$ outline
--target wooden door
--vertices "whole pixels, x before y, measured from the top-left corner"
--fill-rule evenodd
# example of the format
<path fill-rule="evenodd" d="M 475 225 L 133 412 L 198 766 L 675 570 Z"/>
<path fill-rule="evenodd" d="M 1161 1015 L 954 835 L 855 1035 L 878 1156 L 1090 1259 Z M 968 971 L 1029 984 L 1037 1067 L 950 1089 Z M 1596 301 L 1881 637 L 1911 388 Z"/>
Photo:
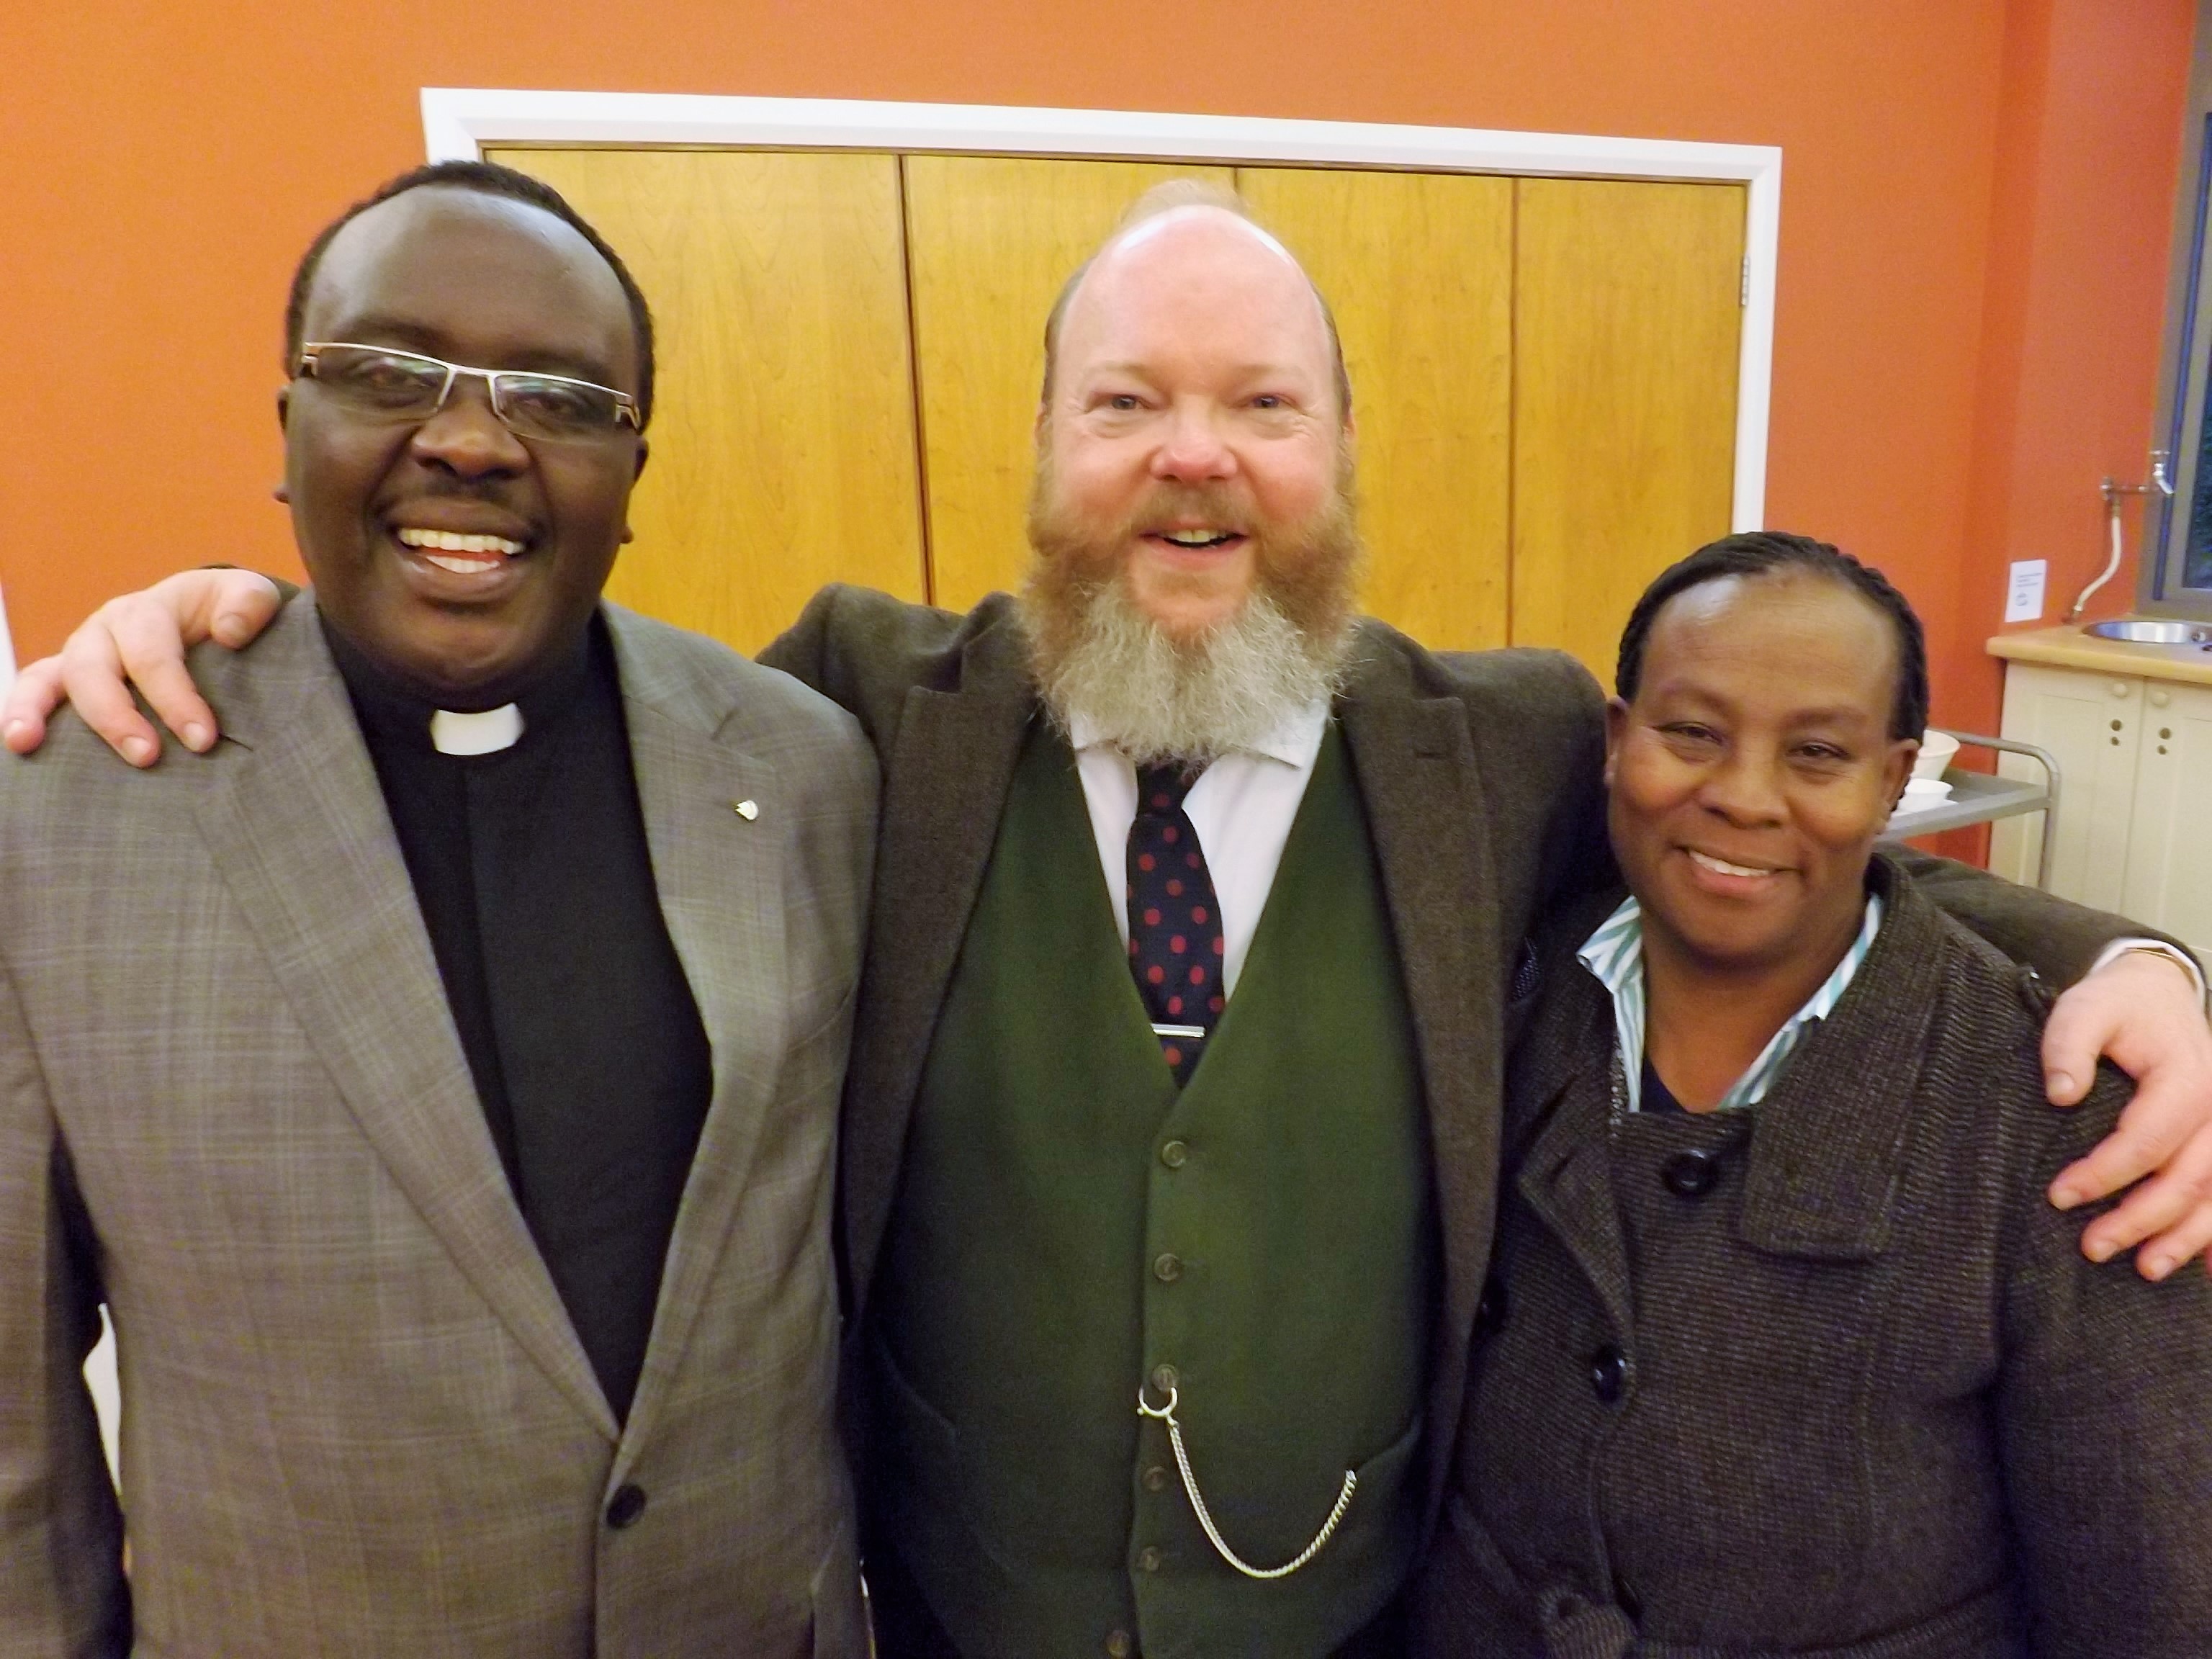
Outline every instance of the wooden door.
<path fill-rule="evenodd" d="M 1293 168 L 1240 168 L 1237 185 L 1260 219 L 1296 253 L 1334 310 L 1353 386 L 1361 522 L 1368 555 L 1362 581 L 1361 608 L 1436 648 L 1482 648 L 1506 644 L 1509 635 L 1512 307 L 1513 181 L 1504 178 Z"/>
<path fill-rule="evenodd" d="M 1512 635 L 1515 644 L 1554 646 L 1574 653 L 1609 689 L 1620 634 L 1635 600 L 1654 574 L 1730 528 L 1746 193 L 1741 185 L 1526 179 L 1517 181 L 1514 338 Z"/>
<path fill-rule="evenodd" d="M 1025 516 L 1034 461 L 1033 432 L 1042 382 L 1043 324 L 1061 287 L 1146 189 L 1171 179 L 1203 178 L 1228 187 L 1229 168 L 1002 157 L 911 155 L 903 163 L 933 602 L 963 611 L 990 592 L 1018 588 L 1029 562 Z"/>
<path fill-rule="evenodd" d="M 557 187 L 621 253 L 653 305 L 659 342 L 657 408 L 649 429 L 650 459 L 631 507 L 635 540 L 618 561 L 608 592 L 614 599 L 754 653 L 793 620 L 808 596 L 831 580 L 865 583 L 917 601 L 927 593 L 897 157 L 877 154 L 501 148 L 486 154 Z"/>

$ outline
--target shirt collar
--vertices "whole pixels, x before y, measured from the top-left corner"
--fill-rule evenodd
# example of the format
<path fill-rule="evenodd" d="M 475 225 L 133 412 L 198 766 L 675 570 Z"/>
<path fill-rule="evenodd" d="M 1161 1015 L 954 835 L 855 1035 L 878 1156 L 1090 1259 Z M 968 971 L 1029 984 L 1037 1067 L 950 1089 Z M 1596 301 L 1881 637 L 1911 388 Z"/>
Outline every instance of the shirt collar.
<path fill-rule="evenodd" d="M 433 750 L 431 726 L 438 707 L 392 677 L 325 617 L 324 634 L 365 735 L 372 743 L 395 742 L 412 750 Z M 530 684 L 520 689 L 514 701 L 524 738 L 562 719 L 577 701 L 588 681 L 612 660 L 601 615 L 596 611 L 573 642 L 558 650 Z M 486 752 L 504 753 L 511 742 Z"/>
<path fill-rule="evenodd" d="M 1241 750 L 1302 770 L 1313 766 L 1324 734 L 1330 708 L 1327 698 L 1317 698 L 1285 715 L 1265 737 Z M 1069 738 L 1075 752 L 1114 746 L 1102 733 L 1097 720 L 1079 709 L 1069 714 Z"/>
<path fill-rule="evenodd" d="M 1630 894 L 1585 941 L 1576 956 L 1610 994 L 1614 1008 L 1616 1032 L 1628 1111 L 1640 1110 L 1640 1087 L 1645 1046 L 1646 998 L 1640 904 Z M 1869 892 L 1861 930 L 1832 972 L 1806 1003 L 1780 1028 L 1714 1109 L 1750 1106 L 1764 1100 L 1805 1033 L 1834 1010 L 1865 958 L 1881 927 L 1884 904 L 1879 893 Z"/>

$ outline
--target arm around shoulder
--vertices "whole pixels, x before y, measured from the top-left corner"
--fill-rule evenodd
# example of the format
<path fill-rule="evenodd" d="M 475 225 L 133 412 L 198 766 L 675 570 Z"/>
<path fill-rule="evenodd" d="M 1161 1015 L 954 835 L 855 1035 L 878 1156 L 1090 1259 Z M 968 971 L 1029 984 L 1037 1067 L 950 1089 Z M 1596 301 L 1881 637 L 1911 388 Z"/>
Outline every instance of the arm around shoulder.
<path fill-rule="evenodd" d="M 2070 986 L 2089 974 L 2112 945 L 2124 939 L 2160 939 L 2187 956 L 2186 948 L 2156 930 L 1917 849 L 1900 848 L 1896 852 L 1919 888 L 1943 909 L 2018 963 L 2033 967 L 2054 986 Z"/>

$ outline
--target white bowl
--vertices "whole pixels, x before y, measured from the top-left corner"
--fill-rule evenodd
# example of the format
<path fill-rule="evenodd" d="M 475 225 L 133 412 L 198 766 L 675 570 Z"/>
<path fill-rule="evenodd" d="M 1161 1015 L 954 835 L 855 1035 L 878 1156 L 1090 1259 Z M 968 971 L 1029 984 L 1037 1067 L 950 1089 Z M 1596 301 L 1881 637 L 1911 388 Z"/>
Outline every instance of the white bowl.
<path fill-rule="evenodd" d="M 1954 758 L 1960 748 L 1959 739 L 1948 734 L 1930 730 L 1923 733 L 1920 750 L 1913 766 L 1913 777 L 1917 779 L 1939 779 Z"/>

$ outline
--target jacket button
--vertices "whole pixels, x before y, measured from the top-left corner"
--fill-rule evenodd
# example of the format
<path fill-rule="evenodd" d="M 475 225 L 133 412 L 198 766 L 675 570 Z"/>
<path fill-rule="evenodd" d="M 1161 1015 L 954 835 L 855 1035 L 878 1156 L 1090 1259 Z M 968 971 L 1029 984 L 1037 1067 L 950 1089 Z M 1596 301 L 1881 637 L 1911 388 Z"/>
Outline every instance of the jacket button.
<path fill-rule="evenodd" d="M 1711 1190 L 1719 1178 L 1721 1160 L 1717 1154 L 1701 1151 L 1687 1151 L 1667 1159 L 1662 1169 L 1662 1183 L 1674 1194 L 1687 1199 L 1699 1198 Z"/>
<path fill-rule="evenodd" d="M 1104 1650 L 1109 1659 L 1130 1659 L 1135 1650 L 1129 1632 L 1115 1629 L 1109 1633 L 1104 1641 Z"/>
<path fill-rule="evenodd" d="M 1179 1258 L 1172 1253 L 1164 1253 L 1157 1258 L 1153 1265 L 1154 1274 L 1162 1283 L 1173 1283 L 1182 1277 L 1183 1266 Z"/>
<path fill-rule="evenodd" d="M 1164 1490 L 1169 1481 L 1169 1471 L 1163 1466 L 1155 1465 L 1146 1469 L 1141 1478 L 1143 1486 L 1147 1492 L 1157 1493 Z"/>
<path fill-rule="evenodd" d="M 1162 1564 L 1162 1553 L 1157 1547 L 1147 1547 L 1139 1552 L 1137 1562 L 1139 1570 L 1148 1574 L 1158 1571 Z"/>
<path fill-rule="evenodd" d="M 606 1523 L 614 1529 L 626 1529 L 641 1518 L 647 1505 L 647 1495 L 639 1486 L 626 1483 L 617 1489 L 611 1498 L 605 1513 Z"/>
<path fill-rule="evenodd" d="M 1181 1169 L 1187 1162 L 1188 1152 L 1187 1143 L 1180 1140 L 1170 1140 L 1161 1147 L 1159 1156 L 1162 1162 L 1169 1169 Z"/>
<path fill-rule="evenodd" d="M 1618 1402 L 1624 1390 L 1628 1366 L 1626 1356 L 1617 1346 L 1607 1344 L 1591 1355 L 1589 1373 L 1594 1392 L 1601 1402 L 1609 1406 Z"/>

